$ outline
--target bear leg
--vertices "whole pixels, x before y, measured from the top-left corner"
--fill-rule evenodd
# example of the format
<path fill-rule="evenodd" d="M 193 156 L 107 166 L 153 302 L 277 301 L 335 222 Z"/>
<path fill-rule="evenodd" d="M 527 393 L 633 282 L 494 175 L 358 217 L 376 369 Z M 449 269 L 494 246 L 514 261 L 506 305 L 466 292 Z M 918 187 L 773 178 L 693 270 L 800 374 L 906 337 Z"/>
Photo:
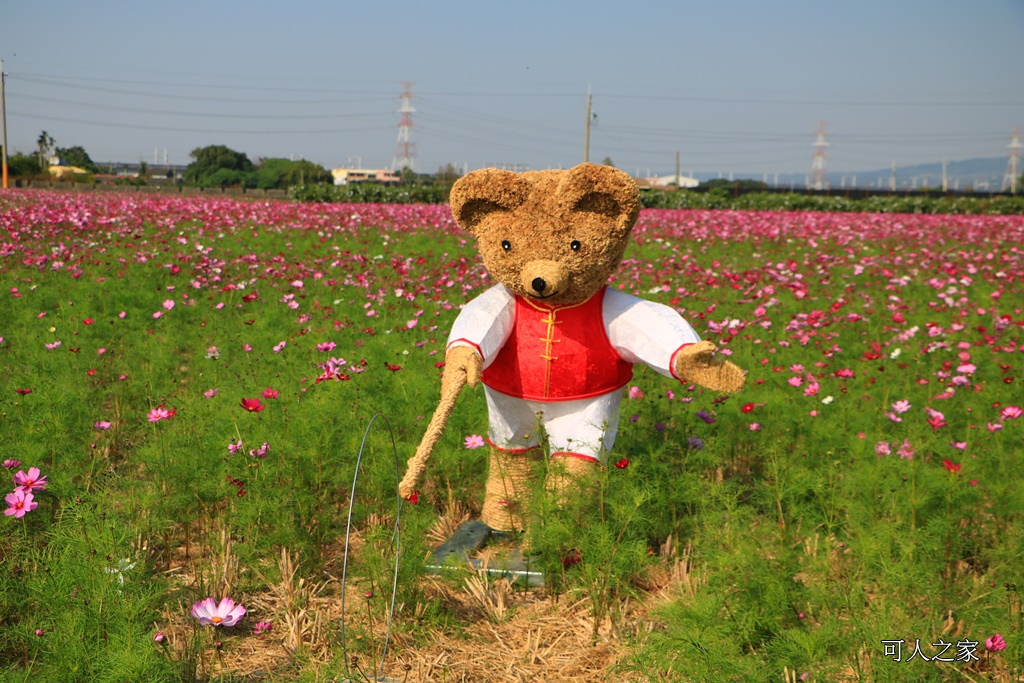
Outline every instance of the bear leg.
<path fill-rule="evenodd" d="M 526 516 L 529 510 L 531 489 L 535 478 L 535 469 L 544 454 L 539 446 L 519 451 L 502 450 L 492 446 L 490 450 L 489 469 L 481 518 L 492 530 L 509 532 L 526 530 Z"/>

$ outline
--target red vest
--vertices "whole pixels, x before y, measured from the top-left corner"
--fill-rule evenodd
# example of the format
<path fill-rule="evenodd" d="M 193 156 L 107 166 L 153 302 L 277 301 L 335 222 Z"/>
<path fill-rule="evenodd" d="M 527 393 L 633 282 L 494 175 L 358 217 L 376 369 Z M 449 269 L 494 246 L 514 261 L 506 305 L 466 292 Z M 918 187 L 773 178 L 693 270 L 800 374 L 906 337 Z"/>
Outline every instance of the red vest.
<path fill-rule="evenodd" d="M 494 360 L 481 374 L 484 384 L 503 394 L 538 401 L 557 401 L 589 398 L 622 388 L 632 377 L 632 364 L 622 359 L 611 345 L 603 322 L 603 302 L 605 291 L 603 287 L 598 293 L 580 304 L 553 307 L 519 296 L 515 296 L 515 318 L 512 332 Z"/>

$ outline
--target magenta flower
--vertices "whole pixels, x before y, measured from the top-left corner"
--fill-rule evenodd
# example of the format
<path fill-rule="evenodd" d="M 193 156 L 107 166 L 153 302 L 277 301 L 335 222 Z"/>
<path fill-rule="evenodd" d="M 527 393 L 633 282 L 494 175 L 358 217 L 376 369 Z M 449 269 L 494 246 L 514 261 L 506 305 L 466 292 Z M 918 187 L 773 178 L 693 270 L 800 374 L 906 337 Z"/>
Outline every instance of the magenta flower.
<path fill-rule="evenodd" d="M 12 516 L 16 518 L 22 518 L 27 512 L 36 508 L 38 504 L 33 500 L 34 496 L 31 492 L 26 492 L 21 489 L 17 489 L 4 497 L 9 507 L 5 510 L 4 514 L 8 516 Z"/>
<path fill-rule="evenodd" d="M 250 412 L 261 412 L 265 407 L 258 398 L 241 398 L 241 407 Z"/>
<path fill-rule="evenodd" d="M 644 398 L 644 393 L 640 388 L 636 386 L 630 387 L 628 395 L 630 399 L 636 400 Z"/>
<path fill-rule="evenodd" d="M 212 398 L 219 393 L 219 388 L 213 388 L 204 392 L 204 398 Z"/>
<path fill-rule="evenodd" d="M 147 418 L 149 422 L 157 422 L 162 420 L 169 419 L 176 414 L 176 409 L 171 409 L 169 410 L 163 405 L 153 409 L 147 413 Z"/>
<path fill-rule="evenodd" d="M 996 652 L 1005 649 L 1006 643 L 1003 637 L 998 633 L 985 640 L 985 646 L 989 651 Z"/>
<path fill-rule="evenodd" d="M 21 461 L 13 459 L 5 459 L 2 464 L 3 468 L 8 469 L 14 469 L 22 465 Z"/>
<path fill-rule="evenodd" d="M 278 398 L 279 394 L 279 390 L 274 389 L 271 387 L 269 387 L 262 392 L 262 397 L 266 399 L 274 399 Z"/>
<path fill-rule="evenodd" d="M 94 423 L 94 428 L 101 430 L 106 430 L 110 428 L 111 424 L 109 421 L 105 421 L 101 420 Z"/>
<path fill-rule="evenodd" d="M 263 620 L 258 621 L 253 630 L 253 633 L 262 637 L 262 634 L 268 632 L 272 630 L 273 626 L 272 622 Z"/>
<path fill-rule="evenodd" d="M 199 621 L 201 625 L 209 625 L 231 627 L 238 623 L 246 614 L 245 608 L 241 605 L 235 603 L 232 599 L 225 597 L 218 603 L 211 597 L 197 602 L 190 608 L 191 615 Z"/>
<path fill-rule="evenodd" d="M 1001 410 L 1000 415 L 1003 420 L 1010 419 L 1015 419 L 1024 415 L 1024 410 L 1017 406 L 1007 406 Z"/>
<path fill-rule="evenodd" d="M 240 438 L 237 442 L 229 443 L 227 447 L 230 453 L 235 453 L 243 447 L 243 443 Z"/>
<path fill-rule="evenodd" d="M 483 438 L 478 435 L 474 434 L 466 437 L 464 441 L 464 447 L 468 449 L 475 449 L 484 446 L 485 442 Z"/>
<path fill-rule="evenodd" d="M 903 443 L 898 450 L 898 453 L 901 459 L 914 459 L 915 451 L 908 439 L 905 439 Z"/>
<path fill-rule="evenodd" d="M 267 453 L 272 449 L 266 441 L 258 448 L 254 449 L 250 449 L 249 453 L 251 457 L 262 459 L 266 459 Z"/>
<path fill-rule="evenodd" d="M 891 454 L 891 449 L 889 443 L 885 441 L 880 441 L 876 443 L 875 449 L 876 453 L 879 457 Z"/>
<path fill-rule="evenodd" d="M 18 471 L 13 477 L 13 482 L 17 489 L 25 493 L 31 493 L 40 491 L 46 488 L 48 482 L 46 476 L 41 476 L 40 470 L 34 467 L 30 467 L 27 473 L 23 471 Z"/>

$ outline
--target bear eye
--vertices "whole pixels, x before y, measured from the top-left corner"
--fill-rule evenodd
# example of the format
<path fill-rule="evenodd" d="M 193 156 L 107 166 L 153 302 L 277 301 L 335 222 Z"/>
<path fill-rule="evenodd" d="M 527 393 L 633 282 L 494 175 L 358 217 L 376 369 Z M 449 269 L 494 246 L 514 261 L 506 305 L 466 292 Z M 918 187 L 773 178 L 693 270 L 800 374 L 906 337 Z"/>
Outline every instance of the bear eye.
<path fill-rule="evenodd" d="M 579 251 L 581 247 L 581 243 L 577 240 L 573 240 L 570 245 L 570 248 L 574 251 Z"/>
<path fill-rule="evenodd" d="M 501 245 L 504 251 L 510 251 L 511 247 L 512 247 L 511 243 L 507 240 L 502 240 Z"/>

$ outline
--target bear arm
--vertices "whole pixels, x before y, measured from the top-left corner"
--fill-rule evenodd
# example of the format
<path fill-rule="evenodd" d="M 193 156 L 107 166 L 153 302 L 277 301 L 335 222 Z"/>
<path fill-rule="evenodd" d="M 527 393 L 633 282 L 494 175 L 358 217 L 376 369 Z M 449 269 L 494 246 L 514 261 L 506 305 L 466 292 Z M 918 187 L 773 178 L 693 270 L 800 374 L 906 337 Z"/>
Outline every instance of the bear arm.
<path fill-rule="evenodd" d="M 663 376 L 674 377 L 673 358 L 682 347 L 700 342 L 700 337 L 686 321 L 670 307 L 626 294 L 610 288 L 606 292 L 603 309 L 606 331 L 611 344 L 623 359 L 632 363 L 644 363 Z"/>
<path fill-rule="evenodd" d="M 515 303 L 513 295 L 502 285 L 495 285 L 465 305 L 453 324 L 446 347 L 446 352 L 456 346 L 468 346 L 474 348 L 483 361 L 483 368 L 487 367 L 494 359 L 511 334 L 515 317 Z"/>

